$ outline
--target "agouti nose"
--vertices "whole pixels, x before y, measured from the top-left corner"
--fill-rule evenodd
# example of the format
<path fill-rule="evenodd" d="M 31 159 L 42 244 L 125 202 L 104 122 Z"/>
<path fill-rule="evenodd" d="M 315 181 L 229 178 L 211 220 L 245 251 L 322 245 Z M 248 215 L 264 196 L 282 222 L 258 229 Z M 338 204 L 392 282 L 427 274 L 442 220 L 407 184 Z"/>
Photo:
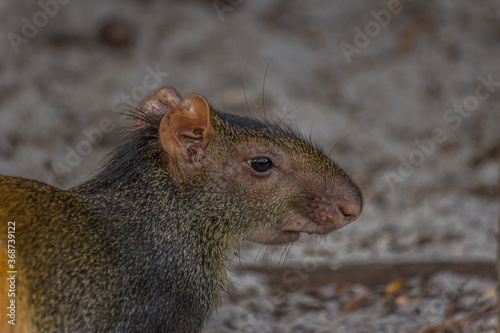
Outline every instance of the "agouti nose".
<path fill-rule="evenodd" d="M 344 216 L 347 222 L 351 222 L 355 220 L 360 214 L 362 209 L 362 205 L 360 201 L 356 200 L 356 202 L 337 203 L 337 207 L 339 210 Z"/>
<path fill-rule="evenodd" d="M 337 195 L 337 200 L 335 201 L 335 205 L 339 212 L 343 215 L 345 224 L 347 224 L 357 219 L 361 213 L 363 205 L 363 196 L 361 191 L 357 185 L 354 182 L 350 181 L 346 185 L 337 187 L 338 190 Z"/>

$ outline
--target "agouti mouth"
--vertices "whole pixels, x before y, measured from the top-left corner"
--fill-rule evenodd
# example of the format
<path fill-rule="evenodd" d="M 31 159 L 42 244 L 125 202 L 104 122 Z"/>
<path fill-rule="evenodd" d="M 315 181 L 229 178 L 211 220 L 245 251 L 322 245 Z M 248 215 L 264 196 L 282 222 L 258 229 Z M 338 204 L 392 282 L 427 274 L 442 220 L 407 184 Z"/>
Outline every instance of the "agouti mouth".
<path fill-rule="evenodd" d="M 356 219 L 358 215 L 350 215 L 346 214 L 336 205 L 323 206 L 316 203 L 316 207 L 290 209 L 280 217 L 276 226 L 271 229 L 258 232 L 249 237 L 249 240 L 268 245 L 278 245 L 297 241 L 301 233 L 314 234 L 326 234 L 343 227 Z"/>
<path fill-rule="evenodd" d="M 299 239 L 301 233 L 305 232 L 309 234 L 318 233 L 323 233 L 321 232 L 316 232 L 315 225 L 311 219 L 306 217 L 300 213 L 291 213 L 283 216 L 275 227 L 271 229 L 258 232 L 252 235 L 248 240 L 268 245 L 279 245 L 293 242 Z"/>

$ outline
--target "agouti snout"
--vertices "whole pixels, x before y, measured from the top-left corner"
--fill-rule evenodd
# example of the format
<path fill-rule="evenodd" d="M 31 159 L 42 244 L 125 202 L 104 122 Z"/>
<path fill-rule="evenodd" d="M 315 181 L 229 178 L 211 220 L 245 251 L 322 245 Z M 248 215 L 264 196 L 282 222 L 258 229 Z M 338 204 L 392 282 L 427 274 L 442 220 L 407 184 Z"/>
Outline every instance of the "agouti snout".
<path fill-rule="evenodd" d="M 164 88 L 145 101 L 140 108 L 140 114 L 166 114 L 160 126 L 160 140 L 164 148 L 169 154 L 171 171 L 178 176 L 179 181 L 193 181 L 199 173 L 204 180 L 196 180 L 206 187 L 205 193 L 227 193 L 234 205 L 231 210 L 236 217 L 246 219 L 239 226 L 240 234 L 226 236 L 236 240 L 246 235 L 250 240 L 267 244 L 282 244 L 298 240 L 300 233 L 325 234 L 340 228 L 355 220 L 362 211 L 362 195 L 358 187 L 329 157 L 293 130 L 270 123 L 265 123 L 252 118 L 220 113 L 211 108 L 203 98 L 197 95 L 190 95 L 182 99 L 173 88 Z M 184 115 L 189 121 L 189 128 L 175 137 L 174 131 L 168 126 L 179 128 L 168 124 L 177 112 Z M 140 115 L 135 125 L 141 127 Z M 193 173 L 192 177 L 186 175 L 187 170 Z M 183 121 L 181 126 L 186 126 L 188 121 Z M 220 207 L 229 208 L 226 203 Z"/>
<path fill-rule="evenodd" d="M 189 95 L 182 99 L 173 88 L 163 88 L 143 102 L 135 119 L 135 128 L 128 139 L 115 149 L 108 163 L 96 177 L 68 191 L 60 190 L 39 182 L 20 178 L 0 176 L 0 217 L 2 221 L 15 221 L 19 284 L 16 289 L 19 295 L 17 332 L 82 331 L 199 332 L 227 284 L 226 270 L 229 252 L 246 239 L 266 244 L 282 244 L 298 240 L 300 233 L 326 234 L 355 220 L 362 210 L 362 195 L 356 184 L 325 154 L 292 129 L 246 117 L 219 112 L 198 95 Z M 7 248 L 7 231 L 6 224 L 0 226 L 0 247 Z M 0 267 L 0 287 L 5 289 L 7 267 Z M 0 306 L 5 309 L 10 300 L 0 292 Z M 0 322 L 1 332 L 13 328 L 3 318 Z M 5 251 L 0 253 L 0 264 L 5 265 L 9 260 Z"/>
<path fill-rule="evenodd" d="M 240 235 L 226 235 L 235 240 L 247 235 L 250 240 L 267 244 L 281 244 L 297 240 L 301 232 L 312 234 L 325 234 L 340 228 L 353 221 L 359 216 L 362 208 L 362 195 L 356 184 L 333 162 L 324 153 L 291 129 L 281 127 L 275 124 L 262 122 L 252 118 L 220 113 L 209 107 L 203 98 L 197 95 L 191 95 L 182 100 L 174 89 L 165 88 L 143 103 L 140 111 L 149 114 L 163 108 L 178 110 L 190 115 L 191 126 L 189 130 L 180 135 L 178 141 L 171 137 L 172 130 L 167 129 L 167 116 L 163 119 L 160 131 L 160 140 L 169 153 L 172 171 L 182 179 L 185 175 L 184 170 L 188 170 L 201 174 L 203 179 L 198 181 L 208 187 L 204 193 L 226 193 L 232 197 L 222 207 L 229 208 L 228 203 L 233 202 L 231 209 L 235 217 L 246 219 L 240 223 Z M 185 149 L 177 151 L 171 147 L 181 147 L 183 138 L 188 142 Z M 194 162 L 179 166 L 179 161 L 185 161 L 192 158 Z M 196 140 L 201 145 L 192 145 L 192 140 Z M 185 177 L 191 180 L 196 178 Z"/>

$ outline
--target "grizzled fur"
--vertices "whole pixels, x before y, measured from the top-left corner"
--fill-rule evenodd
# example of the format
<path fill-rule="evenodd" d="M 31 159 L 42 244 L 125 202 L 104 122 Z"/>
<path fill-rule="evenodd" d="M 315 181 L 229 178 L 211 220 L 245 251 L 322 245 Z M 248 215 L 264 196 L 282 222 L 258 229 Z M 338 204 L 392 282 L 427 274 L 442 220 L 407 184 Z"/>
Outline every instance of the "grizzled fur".
<path fill-rule="evenodd" d="M 279 188 L 265 198 L 252 194 L 244 187 L 221 185 L 216 164 L 239 143 L 254 139 L 269 140 L 295 158 L 304 160 L 300 165 L 323 177 L 340 177 L 355 188 L 361 202 L 361 195 L 355 184 L 330 159 L 294 131 L 253 119 L 224 114 L 211 108 L 211 120 L 215 135 L 207 150 L 207 163 L 198 174 L 176 182 L 166 164 L 165 152 L 159 142 L 160 116 L 139 114 L 146 125 L 134 130 L 115 151 L 103 169 L 95 178 L 67 191 L 60 190 L 39 182 L 19 178 L 0 176 L 0 216 L 3 220 L 16 219 L 18 228 L 19 268 L 20 286 L 24 301 L 34 309 L 31 330 L 41 332 L 105 332 L 196 332 L 200 330 L 227 284 L 226 265 L 229 251 L 257 229 L 272 226 L 286 206 Z M 18 198 L 19 204 L 4 205 L 12 198 Z"/>

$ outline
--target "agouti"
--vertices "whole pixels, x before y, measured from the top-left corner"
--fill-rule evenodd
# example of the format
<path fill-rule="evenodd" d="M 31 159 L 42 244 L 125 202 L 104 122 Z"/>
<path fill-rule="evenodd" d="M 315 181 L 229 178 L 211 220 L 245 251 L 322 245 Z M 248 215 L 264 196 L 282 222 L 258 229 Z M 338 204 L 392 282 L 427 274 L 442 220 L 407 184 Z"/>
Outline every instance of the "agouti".
<path fill-rule="evenodd" d="M 0 332 L 199 332 L 227 285 L 226 269 L 229 256 L 240 243 L 247 240 L 268 244 L 283 244 L 297 240 L 301 232 L 312 234 L 325 234 L 342 227 L 356 219 L 362 210 L 362 195 L 356 184 L 330 158 L 292 129 L 246 117 L 223 113 L 208 104 L 205 99 L 197 95 L 188 95 L 183 100 L 173 88 L 163 88 L 142 103 L 136 116 L 134 130 L 113 153 L 101 172 L 92 179 L 66 191 L 37 181 L 0 175 L 0 297 L 1 307 Z"/>

